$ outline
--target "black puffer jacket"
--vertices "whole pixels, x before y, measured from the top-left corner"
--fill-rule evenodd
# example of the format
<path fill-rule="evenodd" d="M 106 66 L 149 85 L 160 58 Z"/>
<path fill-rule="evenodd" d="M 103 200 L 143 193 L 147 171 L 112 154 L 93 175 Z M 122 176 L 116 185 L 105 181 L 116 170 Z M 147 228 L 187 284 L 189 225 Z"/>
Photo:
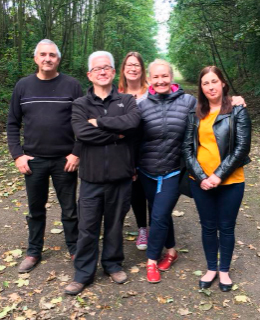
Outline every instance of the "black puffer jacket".
<path fill-rule="evenodd" d="M 72 126 L 78 140 L 83 143 L 81 144 L 80 163 L 80 178 L 86 181 L 94 183 L 104 183 L 132 177 L 134 173 L 134 162 L 133 135 L 140 122 L 140 113 L 136 106 L 135 100 L 132 95 L 118 93 L 115 86 L 111 93 L 106 99 L 105 106 L 100 99 L 96 99 L 93 92 L 93 86 L 88 91 L 87 95 L 74 101 L 72 107 Z M 86 120 L 95 118 L 99 127 L 95 127 Z M 119 139 L 119 134 L 125 135 L 123 139 Z"/>
<path fill-rule="evenodd" d="M 154 176 L 165 175 L 180 168 L 180 164 L 181 146 L 183 141 L 186 125 L 186 121 L 188 113 L 196 105 L 196 100 L 193 96 L 184 93 L 184 92 L 178 85 L 174 85 L 175 91 L 170 94 L 162 95 L 149 93 L 148 98 L 140 103 L 138 107 L 141 112 L 142 124 L 142 136 L 138 162 L 140 169 Z"/>
<path fill-rule="evenodd" d="M 246 165 L 251 161 L 248 155 L 250 151 L 251 137 L 251 121 L 247 109 L 242 106 L 234 106 L 232 113 L 218 115 L 214 123 L 213 128 L 214 134 L 216 138 L 221 160 L 221 162 L 214 172 L 223 182 L 236 168 Z M 197 160 L 197 153 L 199 141 L 198 140 L 198 130 L 200 121 L 196 116 L 194 108 L 189 114 L 188 119 L 187 128 L 183 145 L 183 153 L 186 164 L 188 170 L 195 179 L 200 182 L 207 177 Z"/>

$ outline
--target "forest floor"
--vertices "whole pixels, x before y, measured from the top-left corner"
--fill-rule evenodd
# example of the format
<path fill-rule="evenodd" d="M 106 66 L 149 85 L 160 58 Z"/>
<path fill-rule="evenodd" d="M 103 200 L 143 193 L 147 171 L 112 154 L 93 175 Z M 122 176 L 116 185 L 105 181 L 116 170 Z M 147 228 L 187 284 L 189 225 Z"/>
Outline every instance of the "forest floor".
<path fill-rule="evenodd" d="M 235 285 L 230 293 L 222 293 L 219 289 L 217 280 L 208 291 L 201 292 L 198 287 L 198 282 L 206 267 L 201 241 L 199 219 L 192 199 L 182 196 L 173 212 L 179 259 L 168 272 L 162 273 L 162 282 L 157 284 L 149 284 L 146 280 L 146 253 L 136 249 L 135 242 L 137 228 L 132 211 L 128 213 L 124 227 L 124 241 L 125 255 L 124 270 L 128 273 L 129 279 L 125 284 L 119 285 L 112 282 L 110 278 L 104 275 L 101 266 L 98 267 L 95 281 L 78 296 L 74 297 L 63 295 L 64 288 L 73 278 L 73 265 L 67 252 L 60 222 L 60 209 L 53 188 L 50 188 L 49 200 L 47 206 L 47 223 L 44 250 L 41 263 L 30 274 L 18 275 L 17 267 L 25 255 L 28 233 L 25 216 L 28 212 L 26 194 L 22 175 L 18 174 L 10 157 L 6 145 L 6 133 L 0 135 L 0 150 L 1 158 L 0 176 L 1 180 L 0 189 L 0 310 L 0 319 L 32 320 L 37 319 L 72 320 L 76 319 L 137 320 L 181 319 L 224 320 L 228 319 L 253 320 L 260 319 L 260 170 L 260 117 L 252 105 L 257 105 L 253 98 L 246 97 L 254 126 L 251 156 L 252 162 L 245 168 L 246 176 L 246 187 L 245 194 L 238 218 L 236 232 L 236 243 L 231 268 L 231 276 Z"/>

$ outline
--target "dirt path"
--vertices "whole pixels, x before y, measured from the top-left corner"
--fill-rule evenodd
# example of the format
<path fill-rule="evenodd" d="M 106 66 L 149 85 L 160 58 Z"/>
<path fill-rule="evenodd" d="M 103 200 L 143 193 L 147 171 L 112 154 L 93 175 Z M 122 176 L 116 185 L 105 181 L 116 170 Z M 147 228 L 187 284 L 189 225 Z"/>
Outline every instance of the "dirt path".
<path fill-rule="evenodd" d="M 252 161 L 246 168 L 246 192 L 237 222 L 236 235 L 236 245 L 232 264 L 231 275 L 235 285 L 234 290 L 228 293 L 221 293 L 216 282 L 209 291 L 199 293 L 198 286 L 199 276 L 193 273 L 204 272 L 206 267 L 201 243 L 198 216 L 192 200 L 182 196 L 175 211 L 184 212 L 182 216 L 174 217 L 178 248 L 181 257 L 170 271 L 163 273 L 161 283 L 152 285 L 146 282 L 145 264 L 146 258 L 145 253 L 136 250 L 134 236 L 130 234 L 137 230 L 133 215 L 130 211 L 125 222 L 125 260 L 124 267 L 129 276 L 129 281 L 123 285 L 117 285 L 104 275 L 99 266 L 94 284 L 90 286 L 78 297 L 68 297 L 63 294 L 64 286 L 73 278 L 73 265 L 67 253 L 63 233 L 55 234 L 50 230 L 63 228 L 59 225 L 60 217 L 60 210 L 53 190 L 51 190 L 48 206 L 48 222 L 46 230 L 45 249 L 42 262 L 33 272 L 24 276 L 17 274 L 17 266 L 23 258 L 19 255 L 24 256 L 27 243 L 27 228 L 24 217 L 28 211 L 23 179 L 17 172 L 10 160 L 5 144 L 6 136 L 2 134 L 0 143 L 1 164 L 0 207 L 1 212 L 0 223 L 0 319 L 53 319 L 57 320 L 76 319 L 112 319 L 133 320 L 186 319 L 220 320 L 233 319 L 250 320 L 260 319 L 260 193 L 260 134 L 255 129 L 251 155 Z"/>

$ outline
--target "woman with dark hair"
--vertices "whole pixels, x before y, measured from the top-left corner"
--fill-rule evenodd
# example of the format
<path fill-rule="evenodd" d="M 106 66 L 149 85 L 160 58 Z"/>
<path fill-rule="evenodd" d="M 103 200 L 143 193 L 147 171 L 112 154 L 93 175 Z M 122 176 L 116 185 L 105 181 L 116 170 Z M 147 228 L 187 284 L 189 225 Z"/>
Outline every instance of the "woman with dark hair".
<path fill-rule="evenodd" d="M 118 87 L 119 87 L 118 91 L 122 93 L 126 93 L 131 94 L 135 97 L 137 105 L 143 100 L 147 98 L 148 93 L 147 89 L 148 85 L 146 77 L 145 66 L 143 60 L 141 56 L 138 52 L 129 52 L 125 57 L 122 63 L 120 71 L 120 75 Z M 136 245 L 139 250 L 147 250 L 147 241 L 148 236 L 147 223 L 147 210 L 146 199 L 145 194 L 140 180 L 136 175 L 132 188 L 132 196 L 131 203 L 138 227 L 138 235 Z"/>
<path fill-rule="evenodd" d="M 231 106 L 231 99 L 228 94 L 229 87 L 220 69 L 214 66 L 207 66 L 201 72 L 199 78 L 198 101 L 196 109 L 190 112 L 183 146 L 183 153 L 187 168 L 191 176 L 190 187 L 199 213 L 202 230 L 202 241 L 207 263 L 208 270 L 199 282 L 200 288 L 209 288 L 217 277 L 217 272 L 219 268 L 219 286 L 222 291 L 230 291 L 232 287 L 232 282 L 229 275 L 229 270 L 235 243 L 234 231 L 237 217 L 244 191 L 244 175 L 243 166 L 251 161 L 248 156 L 250 150 L 251 136 L 251 124 L 247 109 L 242 106 Z M 218 268 L 218 249 L 220 253 L 219 266 Z"/>

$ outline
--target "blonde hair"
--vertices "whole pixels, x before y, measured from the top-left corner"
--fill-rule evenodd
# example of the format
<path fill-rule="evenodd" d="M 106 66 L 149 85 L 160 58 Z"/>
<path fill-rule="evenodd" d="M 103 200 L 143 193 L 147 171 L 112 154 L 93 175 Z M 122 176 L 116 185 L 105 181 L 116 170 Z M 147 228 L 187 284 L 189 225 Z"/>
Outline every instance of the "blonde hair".
<path fill-rule="evenodd" d="M 154 61 L 149 64 L 148 68 L 149 78 L 151 75 L 151 68 L 155 65 L 164 65 L 168 67 L 172 78 L 173 78 L 173 69 L 171 65 L 168 61 L 161 59 L 155 59 Z"/>

